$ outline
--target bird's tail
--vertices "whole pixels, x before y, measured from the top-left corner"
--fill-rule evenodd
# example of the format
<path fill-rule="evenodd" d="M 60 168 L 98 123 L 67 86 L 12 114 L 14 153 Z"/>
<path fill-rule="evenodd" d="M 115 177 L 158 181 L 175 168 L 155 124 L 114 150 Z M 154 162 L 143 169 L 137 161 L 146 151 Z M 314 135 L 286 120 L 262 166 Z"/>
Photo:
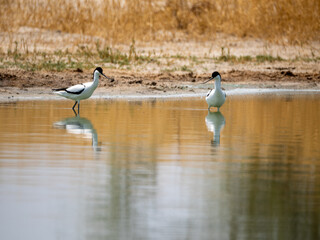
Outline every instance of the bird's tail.
<path fill-rule="evenodd" d="M 57 89 L 52 89 L 52 91 L 64 91 L 68 88 L 59 88 Z"/>

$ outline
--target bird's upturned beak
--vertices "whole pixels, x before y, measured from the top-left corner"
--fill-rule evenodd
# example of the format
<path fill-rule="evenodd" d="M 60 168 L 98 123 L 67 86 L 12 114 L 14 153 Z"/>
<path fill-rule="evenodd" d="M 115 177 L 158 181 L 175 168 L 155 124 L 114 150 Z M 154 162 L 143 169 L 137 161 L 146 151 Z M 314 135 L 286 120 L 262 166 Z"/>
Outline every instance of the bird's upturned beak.
<path fill-rule="evenodd" d="M 105 74 L 101 73 L 103 76 L 111 81 L 115 80 L 114 79 L 106 76 Z"/>
<path fill-rule="evenodd" d="M 204 84 L 212 80 L 213 79 L 215 78 L 211 77 L 210 79 L 202 83 Z"/>

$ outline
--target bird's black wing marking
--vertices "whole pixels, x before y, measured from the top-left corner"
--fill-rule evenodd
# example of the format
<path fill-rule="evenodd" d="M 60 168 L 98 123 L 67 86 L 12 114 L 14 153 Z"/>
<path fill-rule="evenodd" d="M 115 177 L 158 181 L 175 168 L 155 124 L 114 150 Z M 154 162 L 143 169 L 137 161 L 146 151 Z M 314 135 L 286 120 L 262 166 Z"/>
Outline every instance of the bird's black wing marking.
<path fill-rule="evenodd" d="M 73 94 L 78 95 L 82 93 L 85 89 L 85 85 L 83 84 L 79 84 L 79 85 L 83 85 L 83 88 L 79 90 L 75 91 L 71 91 L 67 89 L 72 88 L 76 86 L 78 86 L 76 85 L 72 87 L 66 88 L 52 89 L 54 91 L 64 91 L 70 94 Z"/>
<path fill-rule="evenodd" d="M 66 89 L 65 90 L 67 93 L 79 95 L 80 94 L 86 89 L 84 88 L 79 91 L 75 92 L 69 91 Z"/>

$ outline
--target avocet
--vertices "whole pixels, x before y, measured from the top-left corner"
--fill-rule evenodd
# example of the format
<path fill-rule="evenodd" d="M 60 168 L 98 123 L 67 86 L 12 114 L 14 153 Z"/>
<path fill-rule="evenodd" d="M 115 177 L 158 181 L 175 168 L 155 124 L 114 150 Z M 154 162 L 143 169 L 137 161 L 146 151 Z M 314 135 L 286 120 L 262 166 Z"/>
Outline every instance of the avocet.
<path fill-rule="evenodd" d="M 108 77 L 104 74 L 102 68 L 98 67 L 94 70 L 93 75 L 93 80 L 94 81 L 85 83 L 79 84 L 65 88 L 53 89 L 54 93 L 58 95 L 75 101 L 75 103 L 72 108 L 75 113 L 74 107 L 78 104 L 78 113 L 79 115 L 80 101 L 80 100 L 89 99 L 97 87 L 99 82 L 99 76 L 101 75 L 112 81 L 113 79 Z"/>
<path fill-rule="evenodd" d="M 206 98 L 206 100 L 208 105 L 208 109 L 210 112 L 210 108 L 213 107 L 217 107 L 218 111 L 220 111 L 220 108 L 224 103 L 226 99 L 226 94 L 221 88 L 221 77 L 219 73 L 215 71 L 215 72 L 212 73 L 212 77 L 208 80 L 203 83 L 206 83 L 214 79 L 215 81 L 214 85 L 214 89 L 210 90 L 207 95 Z"/>

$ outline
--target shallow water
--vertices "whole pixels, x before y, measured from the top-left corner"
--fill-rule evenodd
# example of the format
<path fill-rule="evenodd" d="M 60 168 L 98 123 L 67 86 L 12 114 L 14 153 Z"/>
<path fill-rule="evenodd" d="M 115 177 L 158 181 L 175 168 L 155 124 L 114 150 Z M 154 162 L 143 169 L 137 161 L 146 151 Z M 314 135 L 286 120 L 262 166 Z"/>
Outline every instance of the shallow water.
<path fill-rule="evenodd" d="M 229 96 L 220 113 L 208 113 L 204 98 L 131 100 L 84 100 L 81 106 L 81 117 L 74 117 L 71 107 L 73 103 L 69 101 L 21 101 L 0 104 L 0 239 L 320 239 L 320 94 L 271 94 Z"/>

